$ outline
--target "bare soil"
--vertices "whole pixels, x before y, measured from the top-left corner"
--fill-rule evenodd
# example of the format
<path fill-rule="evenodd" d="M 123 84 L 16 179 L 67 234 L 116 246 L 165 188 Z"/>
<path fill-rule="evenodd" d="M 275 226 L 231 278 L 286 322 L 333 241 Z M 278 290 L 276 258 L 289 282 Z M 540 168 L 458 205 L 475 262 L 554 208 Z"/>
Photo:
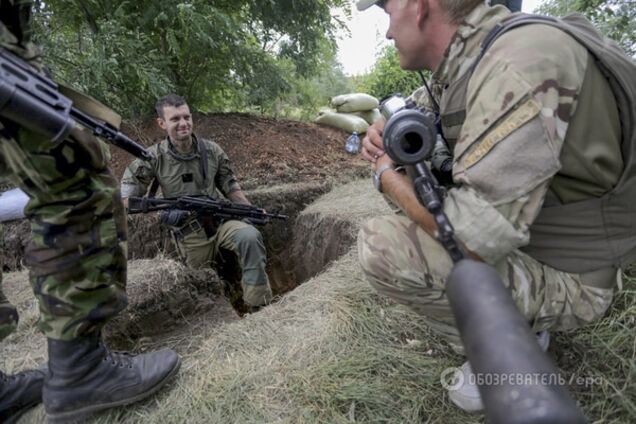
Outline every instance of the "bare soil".
<path fill-rule="evenodd" d="M 348 134 L 342 130 L 310 123 L 264 117 L 240 113 L 212 114 L 194 113 L 194 133 L 218 143 L 229 156 L 232 166 L 243 189 L 251 191 L 248 196 L 253 203 L 269 210 L 288 214 L 293 219 L 304 206 L 319 195 L 327 191 L 335 184 L 346 182 L 354 178 L 369 175 L 369 166 L 358 156 L 353 156 L 345 152 L 344 144 Z M 148 215 L 148 219 L 133 217 L 129 220 L 130 259 L 153 258 L 159 251 L 175 258 L 166 231 L 159 226 L 157 221 Z M 5 272 L 20 269 L 25 247 L 30 237 L 28 221 L 7 223 L 4 233 L 5 246 L 0 251 L 0 262 Z M 149 146 L 163 139 L 164 134 L 152 118 L 139 123 L 124 125 L 123 131 L 143 145 Z M 111 147 L 111 167 L 118 178 L 122 176 L 126 167 L 135 157 L 120 149 Z M 297 187 L 269 192 L 265 191 L 272 187 L 291 185 Z M 269 252 L 280 254 L 284 249 L 267 245 Z M 280 280 L 290 279 L 281 275 Z M 138 240 L 141 233 L 144 240 Z"/>
<path fill-rule="evenodd" d="M 369 174 L 369 167 L 360 157 L 345 153 L 344 146 L 348 134 L 342 130 L 310 123 L 270 118 L 240 113 L 212 114 L 195 113 L 193 117 L 195 135 L 213 140 L 218 143 L 228 155 L 238 179 L 244 189 L 288 183 L 318 181 L 329 179 L 338 179 Z M 123 130 L 144 145 L 151 145 L 163 139 L 164 135 L 154 120 L 147 120 L 136 125 L 126 125 Z M 120 149 L 111 149 L 113 154 L 112 166 L 115 173 L 119 178 L 133 157 Z"/>

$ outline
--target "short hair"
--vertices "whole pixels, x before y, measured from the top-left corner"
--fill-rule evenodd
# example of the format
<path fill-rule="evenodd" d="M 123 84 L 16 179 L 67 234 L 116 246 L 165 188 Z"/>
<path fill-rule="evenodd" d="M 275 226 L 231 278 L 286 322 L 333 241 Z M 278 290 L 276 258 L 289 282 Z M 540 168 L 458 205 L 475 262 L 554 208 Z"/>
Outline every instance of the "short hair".
<path fill-rule="evenodd" d="M 485 4 L 485 0 L 439 0 L 439 3 L 442 8 L 448 15 L 452 23 L 459 23 L 467 16 L 478 6 L 481 4 Z"/>
<path fill-rule="evenodd" d="M 178 95 L 174 94 L 169 94 L 157 100 L 155 107 L 157 114 L 159 118 L 163 118 L 163 109 L 168 106 L 177 107 L 188 104 L 187 103 L 184 98 Z"/>

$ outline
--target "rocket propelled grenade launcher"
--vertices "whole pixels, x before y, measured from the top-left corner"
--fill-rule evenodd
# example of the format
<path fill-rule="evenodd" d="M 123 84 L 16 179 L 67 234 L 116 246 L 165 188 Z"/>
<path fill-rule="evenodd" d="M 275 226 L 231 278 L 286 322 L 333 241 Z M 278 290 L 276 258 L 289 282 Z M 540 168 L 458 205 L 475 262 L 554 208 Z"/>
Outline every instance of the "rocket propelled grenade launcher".
<path fill-rule="evenodd" d="M 520 314 L 508 290 L 493 267 L 485 263 L 468 259 L 443 209 L 443 201 L 446 191 L 433 176 L 427 162 L 435 167 L 435 147 L 442 137 L 436 127 L 436 117 L 434 113 L 410 105 L 402 99 L 394 96 L 383 101 L 379 108 L 387 120 L 383 136 L 384 149 L 394 162 L 404 165 L 413 180 L 418 201 L 434 216 L 438 229 L 437 237 L 455 263 L 446 282 L 446 294 L 468 358 L 475 376 L 485 376 L 481 384 L 477 381 L 488 421 L 494 424 L 551 424 L 558 423 L 583 424 L 587 421 L 568 392 L 555 364 L 540 348 L 526 319 Z M 487 384 L 496 379 L 497 383 Z"/>

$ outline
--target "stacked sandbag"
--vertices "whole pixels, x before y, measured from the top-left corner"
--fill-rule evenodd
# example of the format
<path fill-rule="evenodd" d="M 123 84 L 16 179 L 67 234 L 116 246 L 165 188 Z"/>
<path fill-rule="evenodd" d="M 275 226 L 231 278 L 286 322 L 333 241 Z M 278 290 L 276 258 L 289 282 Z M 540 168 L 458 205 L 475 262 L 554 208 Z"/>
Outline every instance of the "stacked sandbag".
<path fill-rule="evenodd" d="M 314 122 L 339 128 L 351 133 L 356 132 L 360 134 L 366 132 L 369 125 L 373 123 L 380 115 L 378 108 L 379 103 L 376 98 L 364 93 L 352 93 L 332 97 L 331 104 L 334 109 L 321 109 L 318 117 Z"/>

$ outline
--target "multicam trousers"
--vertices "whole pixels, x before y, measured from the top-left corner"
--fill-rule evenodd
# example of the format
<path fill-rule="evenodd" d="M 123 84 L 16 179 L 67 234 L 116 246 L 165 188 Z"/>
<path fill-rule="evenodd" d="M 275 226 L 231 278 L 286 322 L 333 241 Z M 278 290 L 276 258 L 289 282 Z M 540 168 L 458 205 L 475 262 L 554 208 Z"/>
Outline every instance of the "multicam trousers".
<path fill-rule="evenodd" d="M 178 247 L 187 265 L 195 268 L 204 267 L 211 265 L 220 270 L 226 279 L 230 279 L 232 283 L 240 281 L 243 292 L 243 301 L 250 306 L 261 306 L 270 303 L 272 298 L 272 292 L 265 269 L 266 261 L 266 249 L 260 232 L 253 226 L 237 220 L 229 220 L 220 225 L 214 236 L 208 237 L 203 229 L 191 232 L 181 239 L 178 237 Z"/>
<path fill-rule="evenodd" d="M 358 241 L 360 264 L 372 286 L 381 293 L 411 308 L 425 317 L 431 328 L 445 338 L 456 351 L 463 352 L 461 342 L 448 301 L 444 293 L 444 282 L 452 267 L 452 261 L 442 246 L 411 220 L 403 216 L 394 215 L 375 218 L 366 223 L 359 232 Z M 514 300 L 520 312 L 527 318 L 534 330 L 565 330 L 579 327 L 599 318 L 605 313 L 613 298 L 613 289 L 592 287 L 582 284 L 580 276 L 556 270 L 542 264 L 520 251 L 515 250 L 494 266 L 505 285 L 510 288 Z"/>
<path fill-rule="evenodd" d="M 47 338 L 70 340 L 99 330 L 107 320 L 123 309 L 127 302 L 125 291 L 126 271 L 126 221 L 118 189 L 118 182 L 107 167 L 110 158 L 107 146 L 85 131 L 75 127 L 67 139 L 56 144 L 47 139 L 6 122 L 0 122 L 0 175 L 6 175 L 31 198 L 25 212 L 31 223 L 32 241 L 27 248 L 25 261 L 30 270 L 30 281 L 40 308 L 39 326 Z M 1 336 L 10 332 L 15 309 L 0 305 L 0 307 L 0 323 L 5 323 Z M 0 304 L 4 301 L 4 296 L 0 294 Z"/>

